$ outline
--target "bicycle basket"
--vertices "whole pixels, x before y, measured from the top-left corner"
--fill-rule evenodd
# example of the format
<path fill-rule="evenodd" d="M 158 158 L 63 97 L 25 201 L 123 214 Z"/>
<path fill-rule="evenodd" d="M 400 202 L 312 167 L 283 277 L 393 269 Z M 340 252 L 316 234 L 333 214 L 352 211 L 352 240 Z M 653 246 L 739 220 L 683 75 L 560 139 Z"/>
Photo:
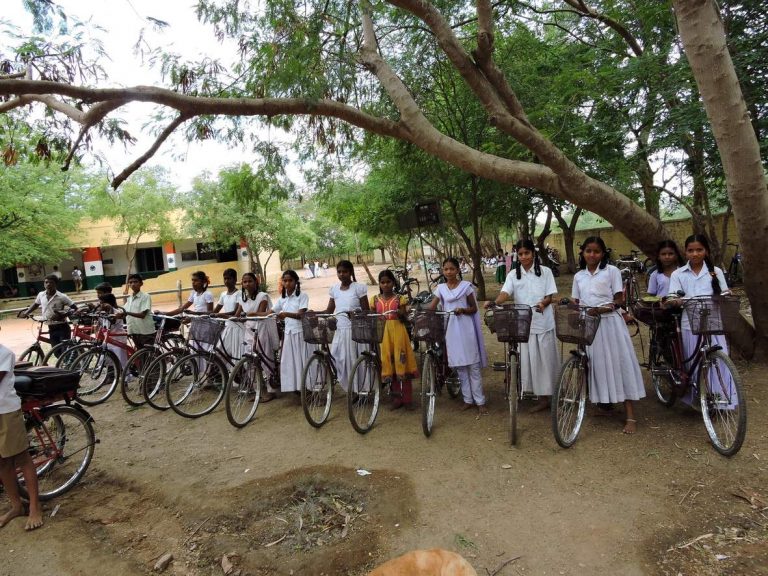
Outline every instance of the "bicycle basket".
<path fill-rule="evenodd" d="M 689 299 L 684 305 L 684 309 L 690 324 L 691 331 L 695 334 L 700 335 L 708 334 L 713 335 L 731 333 L 738 329 L 740 316 L 740 303 L 738 297 L 729 295 Z"/>
<path fill-rule="evenodd" d="M 181 326 L 181 321 L 176 319 L 172 319 L 166 318 L 165 323 L 163 326 L 163 332 L 175 332 L 179 330 Z M 155 326 L 155 330 L 159 330 L 162 323 L 162 318 L 153 315 L 153 319 Z"/>
<path fill-rule="evenodd" d="M 494 311 L 493 322 L 496 335 L 499 342 L 527 342 L 529 338 L 532 316 L 532 310 L 530 306 L 514 304 L 503 307 L 503 309 Z"/>
<path fill-rule="evenodd" d="M 671 324 L 674 319 L 674 311 L 667 308 L 663 308 L 661 301 L 649 301 L 639 300 L 635 305 L 632 312 L 634 317 L 639 321 L 647 325 L 652 326 L 663 324 Z"/>
<path fill-rule="evenodd" d="M 584 345 L 591 345 L 595 337 L 600 321 L 600 315 L 588 315 L 589 307 L 569 305 L 559 305 L 555 307 L 556 332 L 557 338 L 563 342 Z"/>
<path fill-rule="evenodd" d="M 374 315 L 364 312 L 359 312 L 351 315 L 352 331 L 352 340 L 359 343 L 368 344 L 380 343 L 383 338 L 386 320 L 384 317 Z"/>
<path fill-rule="evenodd" d="M 445 338 L 446 320 L 447 316 L 433 311 L 426 310 L 415 313 L 413 322 L 414 324 L 413 336 L 414 340 L 430 343 L 436 343 L 443 342 Z"/>
<path fill-rule="evenodd" d="M 487 310 L 485 314 L 483 319 L 485 324 L 488 328 L 490 333 L 493 334 L 495 333 L 495 325 L 494 316 L 495 312 L 492 310 Z"/>
<path fill-rule="evenodd" d="M 192 317 L 189 333 L 189 340 L 204 344 L 216 345 L 224 328 L 224 323 L 207 317 Z"/>
<path fill-rule="evenodd" d="M 325 317 L 318 316 L 314 313 L 308 312 L 302 317 L 302 329 L 305 342 L 312 344 L 326 345 L 331 343 L 336 329 L 336 318 L 331 316 Z"/>

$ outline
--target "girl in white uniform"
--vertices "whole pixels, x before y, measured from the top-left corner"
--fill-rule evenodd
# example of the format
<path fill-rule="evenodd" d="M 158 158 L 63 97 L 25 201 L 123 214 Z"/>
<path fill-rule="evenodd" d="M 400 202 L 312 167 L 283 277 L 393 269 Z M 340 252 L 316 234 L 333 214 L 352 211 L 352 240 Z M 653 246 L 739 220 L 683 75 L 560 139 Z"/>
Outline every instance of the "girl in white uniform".
<path fill-rule="evenodd" d="M 226 289 L 222 292 L 214 309 L 213 313 L 220 317 L 227 318 L 235 314 L 239 303 L 241 300 L 241 293 L 237 289 L 236 285 L 237 279 L 237 272 L 233 269 L 229 268 L 223 271 L 223 281 Z M 225 327 L 221 337 L 224 348 L 229 355 L 236 360 L 242 358 L 242 344 L 244 337 L 243 327 L 240 323 L 229 321 L 225 323 Z"/>
<path fill-rule="evenodd" d="M 542 268 L 532 240 L 521 240 L 515 245 L 517 260 L 508 274 L 495 304 L 500 305 L 512 297 L 517 304 L 525 304 L 533 308 L 529 341 L 520 345 L 522 391 L 531 392 L 539 397 L 539 402 L 531 408 L 530 413 L 542 411 L 549 407 L 554 382 L 561 364 L 556 341 L 554 313 L 550 305 L 557 290 L 553 274 L 547 266 Z M 490 301 L 485 307 L 491 307 Z"/>
<path fill-rule="evenodd" d="M 329 289 L 330 298 L 327 308 L 321 313 L 348 312 L 360 309 L 369 310 L 366 285 L 356 282 L 353 264 L 347 260 L 341 260 L 337 265 L 337 276 L 340 282 Z M 366 349 L 366 345 L 355 343 L 351 337 L 351 320 L 344 314 L 337 316 L 337 329 L 331 347 L 331 353 L 334 359 L 340 385 L 346 392 L 352 366 L 362 350 Z"/>
<path fill-rule="evenodd" d="M 624 402 L 626 419 L 623 430 L 624 434 L 634 434 L 637 428 L 633 402 L 645 396 L 643 381 L 639 365 L 627 327 L 618 309 L 623 302 L 623 288 L 620 270 L 608 263 L 607 249 L 602 238 L 593 236 L 586 239 L 582 245 L 579 259 L 580 271 L 574 276 L 572 296 L 577 303 L 585 306 L 596 307 L 602 316 L 593 344 L 587 347 L 589 362 L 590 399 L 593 403 L 610 404 Z"/>
<path fill-rule="evenodd" d="M 161 314 L 171 316 L 187 311 L 192 314 L 203 315 L 212 313 L 214 306 L 214 298 L 212 294 L 208 289 L 210 281 L 204 271 L 196 271 L 191 275 L 192 290 L 186 302 L 179 307 L 169 312 L 163 312 L 155 309 L 155 314 Z M 200 343 L 190 340 L 189 344 L 195 349 L 200 349 L 209 350 L 212 345 Z"/>
<path fill-rule="evenodd" d="M 280 319 L 285 319 L 285 328 L 280 368 L 281 388 L 282 392 L 300 392 L 302 371 L 317 346 L 305 342 L 303 336 L 301 318 L 308 308 L 309 302 L 308 296 L 301 292 L 300 283 L 298 275 L 294 270 L 286 270 L 282 276 L 283 289 L 281 296 L 274 305 L 272 309 Z"/>

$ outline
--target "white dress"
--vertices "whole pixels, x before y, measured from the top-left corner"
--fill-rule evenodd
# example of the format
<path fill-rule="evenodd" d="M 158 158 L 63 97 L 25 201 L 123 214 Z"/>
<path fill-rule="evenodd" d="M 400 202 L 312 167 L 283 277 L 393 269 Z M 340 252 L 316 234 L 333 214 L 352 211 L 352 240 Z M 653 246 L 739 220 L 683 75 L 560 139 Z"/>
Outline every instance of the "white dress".
<path fill-rule="evenodd" d="M 355 343 L 351 337 L 351 320 L 345 315 L 338 315 L 337 320 L 337 329 L 330 350 L 334 360 L 340 385 L 346 391 L 348 387 L 348 382 L 353 365 L 362 351 L 367 349 L 367 345 Z M 361 308 L 361 299 L 367 300 L 367 286 L 353 281 L 346 290 L 341 290 L 341 283 L 337 283 L 328 291 L 335 304 L 335 313 L 357 310 Z"/>
<path fill-rule="evenodd" d="M 192 303 L 191 308 L 193 312 L 204 313 L 209 312 L 209 304 L 214 304 L 214 298 L 211 292 L 207 290 L 201 293 L 199 293 L 193 290 L 188 298 L 188 302 Z M 210 350 L 213 345 L 206 343 L 200 343 L 190 339 L 190 344 L 194 350 Z M 200 367 L 204 366 L 201 361 Z"/>
<path fill-rule="evenodd" d="M 618 403 L 628 400 L 638 400 L 646 395 L 639 365 L 627 327 L 618 310 L 602 315 L 594 341 L 586 350 L 590 361 L 589 372 L 590 400 L 594 403 Z M 602 306 L 613 302 L 614 294 L 622 292 L 621 272 L 610 264 L 603 269 L 598 268 L 593 274 L 585 269 L 576 273 L 573 284 L 572 297 L 578 299 L 581 305 L 590 306 Z"/>
<path fill-rule="evenodd" d="M 453 315 L 449 317 L 446 328 L 446 344 L 449 366 L 454 367 L 469 366 L 477 364 L 483 366 L 487 365 L 487 358 L 479 320 L 479 312 L 471 315 Z M 452 289 L 445 283 L 437 285 L 434 294 L 439 299 L 443 310 L 449 312 L 459 308 L 466 308 L 468 304 L 468 296 L 474 296 L 474 288 L 469 281 L 460 281 L 458 285 Z"/>
<path fill-rule="evenodd" d="M 274 360 L 275 352 L 279 346 L 279 337 L 274 317 L 261 320 L 252 320 L 239 324 L 242 328 L 240 345 L 241 353 L 250 352 L 254 350 L 254 335 L 258 337 L 258 349 L 267 359 Z M 262 303 L 266 301 L 267 305 L 266 310 L 269 311 L 272 307 L 271 299 L 266 292 L 258 292 L 255 298 L 248 298 L 240 301 L 241 309 L 247 314 L 257 313 Z M 264 375 L 268 382 L 272 372 L 272 365 L 263 363 Z M 279 391 L 267 384 L 268 392 Z"/>
<path fill-rule="evenodd" d="M 549 305 L 540 313 L 533 310 L 529 341 L 520 345 L 522 391 L 533 393 L 538 396 L 552 396 L 554 382 L 557 377 L 561 361 L 557 348 L 554 313 L 553 307 Z M 533 265 L 528 272 L 521 266 L 521 278 L 517 279 L 517 272 L 514 268 L 507 276 L 501 291 L 513 297 L 516 303 L 533 306 L 546 297 L 558 293 L 553 275 L 550 269 L 544 266 L 540 267 L 540 276 L 536 275 Z"/>
<path fill-rule="evenodd" d="M 675 294 L 678 290 L 685 293 L 684 299 L 699 296 L 713 296 L 712 279 L 707 265 L 703 264 L 699 273 L 695 274 L 691 269 L 689 263 L 687 263 L 673 272 L 669 281 L 669 294 Z M 683 350 L 684 358 L 689 358 L 695 350 L 698 343 L 699 336 L 693 333 L 690 328 L 690 323 L 686 312 L 682 312 L 681 327 Z M 712 343 L 721 346 L 724 352 L 728 354 L 727 338 L 723 335 L 711 335 Z M 727 292 L 728 288 L 723 272 L 719 267 L 715 267 L 715 274 L 719 281 L 721 292 Z M 691 387 L 682 399 L 684 403 L 697 406 L 698 400 L 693 398 L 693 389 Z M 720 380 L 713 375 L 709 380 L 716 382 Z"/>
<path fill-rule="evenodd" d="M 242 343 L 244 339 L 243 323 L 234 322 L 227 319 L 221 339 L 225 350 L 235 361 L 242 357 Z M 241 291 L 237 290 L 230 294 L 225 291 L 221 294 L 217 303 L 221 306 L 220 313 L 232 314 L 236 310 L 237 304 L 242 301 Z"/>
<path fill-rule="evenodd" d="M 281 392 L 293 392 L 300 391 L 303 369 L 316 349 L 316 345 L 306 343 L 303 337 L 301 321 L 293 318 L 285 318 L 285 329 L 280 368 Z M 309 300 L 306 294 L 302 293 L 297 296 L 295 292 L 288 296 L 279 298 L 272 309 L 274 313 L 286 312 L 295 313 L 309 308 Z"/>

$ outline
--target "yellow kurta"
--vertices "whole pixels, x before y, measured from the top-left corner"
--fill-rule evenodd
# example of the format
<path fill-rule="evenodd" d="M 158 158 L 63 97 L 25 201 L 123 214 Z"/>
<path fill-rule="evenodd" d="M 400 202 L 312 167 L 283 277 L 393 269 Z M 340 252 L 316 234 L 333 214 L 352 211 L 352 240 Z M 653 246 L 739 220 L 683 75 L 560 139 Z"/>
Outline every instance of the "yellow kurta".
<path fill-rule="evenodd" d="M 386 321 L 383 339 L 380 346 L 382 373 L 382 379 L 390 378 L 395 375 L 400 379 L 408 380 L 417 377 L 418 371 L 415 357 L 405 325 L 392 313 Z M 386 301 L 379 295 L 370 297 L 370 308 L 380 313 L 397 310 L 401 304 L 407 304 L 407 298 L 403 296 L 396 296 Z"/>

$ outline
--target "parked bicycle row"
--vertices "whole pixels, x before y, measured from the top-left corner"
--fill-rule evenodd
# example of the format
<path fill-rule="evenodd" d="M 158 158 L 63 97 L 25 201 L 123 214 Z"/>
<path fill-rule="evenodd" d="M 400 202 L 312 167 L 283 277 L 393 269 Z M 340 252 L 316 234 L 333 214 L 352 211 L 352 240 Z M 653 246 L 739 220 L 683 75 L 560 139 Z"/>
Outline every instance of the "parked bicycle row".
<path fill-rule="evenodd" d="M 163 324 L 183 318 L 190 328 L 184 343 L 158 329 L 154 341 L 122 361 L 109 349 L 116 344 L 107 324 L 126 316 L 119 311 L 114 318 L 103 311 L 93 316 L 100 326 L 88 341 L 66 349 L 56 360 L 83 373 L 80 396 L 86 402 L 104 401 L 119 384 L 126 402 L 173 410 L 185 417 L 198 417 L 213 411 L 223 400 L 230 423 L 243 427 L 255 416 L 259 403 L 270 400 L 276 392 L 298 395 L 308 423 L 321 428 L 331 412 L 336 387 L 346 394 L 347 412 L 353 427 L 362 434 L 373 428 L 383 399 L 389 399 L 393 408 L 421 408 L 422 429 L 427 437 L 433 432 L 437 403 L 443 387 L 452 395 L 462 394 L 462 409 L 487 414 L 481 371 L 487 362 L 479 309 L 472 284 L 461 279 L 459 263 L 448 257 L 441 266 L 446 282 L 437 285 L 433 293 L 409 298 L 402 294 L 395 271 L 385 270 L 379 274 L 379 293 L 369 299 L 366 286 L 356 282 L 352 263 L 343 260 L 337 267 L 339 283 L 330 288 L 327 308 L 312 312 L 295 271 L 289 270 L 282 275 L 282 294 L 275 303 L 258 288 L 256 276 L 244 274 L 241 291 L 236 289 L 234 277 L 224 278 L 228 289 L 215 305 L 204 275 L 193 275 L 193 291 L 184 306 L 155 317 Z M 677 399 L 699 408 L 714 448 L 729 457 L 740 449 L 746 430 L 746 404 L 740 379 L 723 338 L 738 317 L 738 301 L 729 296 L 721 271 L 707 262 L 707 240 L 694 235 L 686 241 L 687 264 L 660 259 L 658 276 L 666 277 L 672 297 L 663 308 L 660 301 L 642 301 L 627 293 L 620 269 L 608 264 L 608 252 L 601 238 L 589 238 L 581 245 L 580 270 L 575 276 L 570 300 L 559 303 L 552 273 L 539 262 L 532 242 L 522 240 L 516 247 L 518 258 L 495 303 L 488 303 L 487 324 L 505 346 L 504 389 L 508 405 L 510 442 L 517 443 L 518 401 L 529 395 L 540 399 L 533 410 L 551 409 L 552 430 L 560 446 L 571 447 L 580 434 L 588 398 L 599 412 L 608 413 L 615 404 L 624 403 L 624 433 L 636 433 L 635 402 L 645 397 L 642 373 L 621 308 L 629 300 L 636 315 L 650 326 L 652 341 L 648 367 L 657 398 L 669 406 Z M 556 340 L 577 345 L 561 362 Z M 414 402 L 413 381 L 420 381 L 419 402 Z"/>

